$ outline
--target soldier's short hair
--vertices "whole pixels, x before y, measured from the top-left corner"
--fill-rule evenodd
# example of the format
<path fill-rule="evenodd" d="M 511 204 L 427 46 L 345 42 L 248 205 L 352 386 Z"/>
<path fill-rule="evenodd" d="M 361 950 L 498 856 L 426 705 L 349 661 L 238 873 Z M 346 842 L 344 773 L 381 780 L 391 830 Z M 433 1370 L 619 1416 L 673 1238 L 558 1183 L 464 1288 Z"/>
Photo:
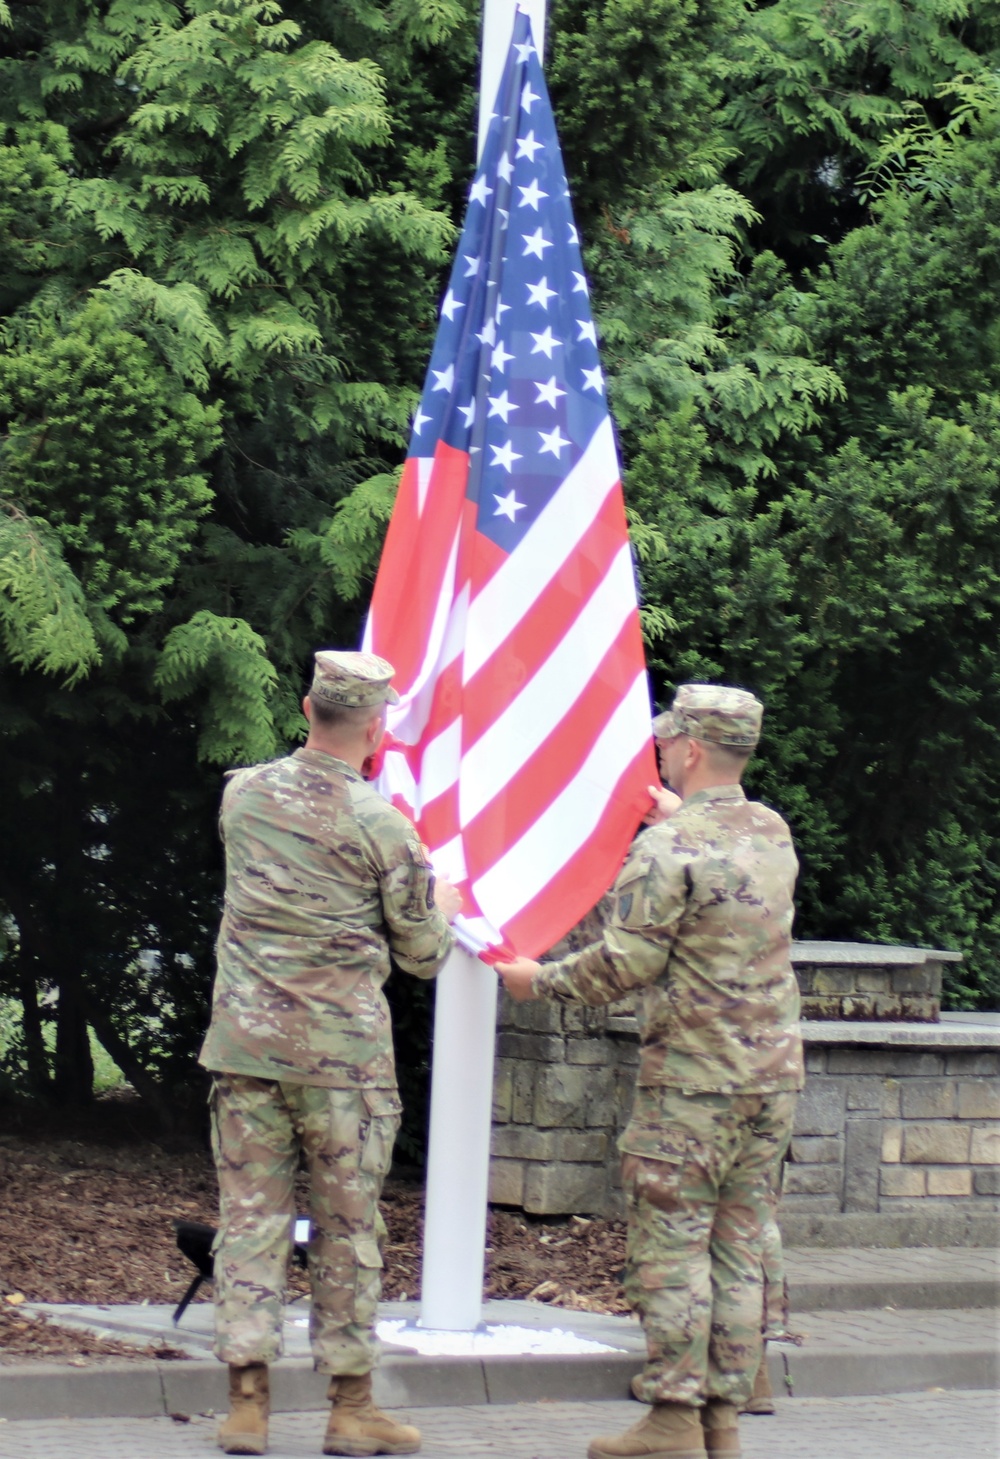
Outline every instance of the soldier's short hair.
<path fill-rule="evenodd" d="M 323 729 L 353 733 L 361 730 L 370 723 L 372 719 L 382 712 L 384 703 L 361 705 L 346 705 L 332 702 L 310 691 L 308 696 L 311 708 L 311 722 Z"/>

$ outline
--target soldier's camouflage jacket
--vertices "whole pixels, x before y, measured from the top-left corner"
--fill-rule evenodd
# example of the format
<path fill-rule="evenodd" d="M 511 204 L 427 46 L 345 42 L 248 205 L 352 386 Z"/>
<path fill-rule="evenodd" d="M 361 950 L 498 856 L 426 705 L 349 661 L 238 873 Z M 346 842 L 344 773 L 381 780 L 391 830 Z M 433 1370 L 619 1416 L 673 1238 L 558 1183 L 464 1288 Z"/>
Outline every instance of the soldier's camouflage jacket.
<path fill-rule="evenodd" d="M 702 791 L 685 800 L 671 818 L 639 834 L 612 891 L 612 908 L 599 941 L 544 967 L 534 977 L 535 990 L 543 997 L 601 1005 L 636 990 L 641 1053 L 638 1083 L 642 1086 L 668 1085 L 692 1091 L 757 1094 L 800 1089 L 804 1082 L 797 982 L 790 961 L 794 885 L 798 867 L 788 826 L 773 810 L 747 800 L 740 786 L 728 785 Z"/>
<path fill-rule="evenodd" d="M 300 749 L 287 758 L 230 773 L 219 820 L 226 853 L 225 905 L 217 946 L 217 970 L 210 1026 L 199 1059 L 210 1070 L 333 1087 L 396 1087 L 389 1009 L 382 991 L 392 963 L 423 979 L 435 975 L 453 944 L 453 933 L 433 900 L 433 875 L 412 824 L 344 762 L 321 751 Z"/>

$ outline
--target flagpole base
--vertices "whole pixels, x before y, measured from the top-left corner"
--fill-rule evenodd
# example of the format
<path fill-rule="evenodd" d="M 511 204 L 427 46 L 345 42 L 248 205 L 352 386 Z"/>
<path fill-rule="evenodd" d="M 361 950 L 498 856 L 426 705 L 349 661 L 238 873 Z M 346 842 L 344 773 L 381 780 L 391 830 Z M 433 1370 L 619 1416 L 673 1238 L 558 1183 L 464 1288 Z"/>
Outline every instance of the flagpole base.
<path fill-rule="evenodd" d="M 475 1331 L 481 1323 L 498 986 L 496 974 L 467 951 L 454 949 L 437 979 L 420 1328 L 448 1331 Z"/>

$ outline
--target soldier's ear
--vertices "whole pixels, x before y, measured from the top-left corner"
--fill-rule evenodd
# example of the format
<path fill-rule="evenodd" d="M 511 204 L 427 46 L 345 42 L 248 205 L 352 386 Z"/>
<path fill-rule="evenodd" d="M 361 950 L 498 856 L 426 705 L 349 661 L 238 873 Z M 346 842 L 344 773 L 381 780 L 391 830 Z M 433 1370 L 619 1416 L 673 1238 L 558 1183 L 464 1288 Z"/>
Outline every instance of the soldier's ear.
<path fill-rule="evenodd" d="M 366 732 L 366 740 L 376 749 L 382 739 L 385 727 L 385 715 L 384 706 L 380 706 L 368 725 Z"/>
<path fill-rule="evenodd" d="M 303 697 L 302 704 L 303 713 L 307 721 L 311 723 L 311 703 L 308 695 Z"/>

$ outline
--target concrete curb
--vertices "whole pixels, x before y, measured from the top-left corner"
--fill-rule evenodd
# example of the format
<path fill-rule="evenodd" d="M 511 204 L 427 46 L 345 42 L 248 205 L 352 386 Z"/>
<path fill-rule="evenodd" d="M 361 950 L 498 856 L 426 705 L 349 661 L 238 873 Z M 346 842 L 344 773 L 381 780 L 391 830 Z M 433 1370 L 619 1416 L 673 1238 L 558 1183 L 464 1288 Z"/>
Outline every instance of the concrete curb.
<path fill-rule="evenodd" d="M 935 1278 L 931 1275 L 917 1274 L 910 1277 L 841 1280 L 835 1284 L 821 1278 L 810 1280 L 799 1277 L 790 1283 L 792 1311 L 808 1313 L 889 1308 L 900 1309 L 952 1309 L 977 1310 L 1000 1306 L 1000 1281 L 997 1277 Z"/>
<path fill-rule="evenodd" d="M 588 1401 L 628 1398 L 630 1380 L 642 1361 L 635 1353 L 421 1358 L 387 1356 L 375 1376 L 375 1399 L 386 1408 L 412 1409 L 473 1404 L 503 1405 L 534 1401 Z M 222 1365 L 214 1361 L 105 1363 L 84 1370 L 52 1364 L 0 1366 L 0 1417 L 7 1420 L 55 1418 L 154 1417 L 224 1410 L 226 1399 L 226 1374 Z M 787 1393 L 786 1372 L 795 1397 L 840 1397 L 924 1391 L 929 1387 L 990 1390 L 1000 1384 L 1000 1363 L 995 1347 L 932 1348 L 904 1343 L 878 1352 L 838 1352 L 782 1347 L 769 1350 L 769 1368 L 776 1393 Z M 303 1360 L 283 1360 L 271 1370 L 274 1412 L 308 1411 L 325 1408 L 327 1379 Z"/>
<path fill-rule="evenodd" d="M 1000 1242 L 1000 1210 L 993 1209 L 973 1212 L 955 1208 L 947 1211 L 863 1212 L 820 1213 L 779 1211 L 778 1221 L 785 1248 L 818 1248 L 821 1256 L 823 1249 L 861 1248 L 875 1249 L 920 1248 L 984 1248 L 992 1251 Z"/>

